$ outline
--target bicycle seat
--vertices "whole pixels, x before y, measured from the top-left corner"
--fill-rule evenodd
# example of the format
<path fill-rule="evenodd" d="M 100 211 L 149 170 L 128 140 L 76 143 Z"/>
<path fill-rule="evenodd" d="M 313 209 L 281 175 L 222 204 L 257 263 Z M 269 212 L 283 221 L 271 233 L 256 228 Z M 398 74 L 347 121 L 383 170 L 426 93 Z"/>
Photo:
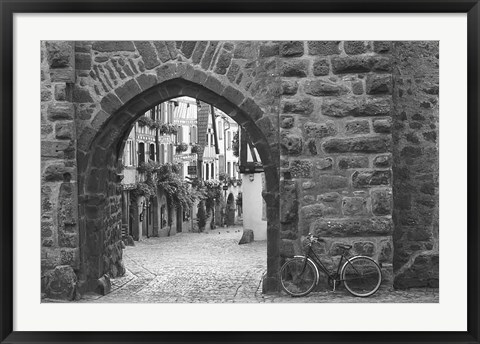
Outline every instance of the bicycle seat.
<path fill-rule="evenodd" d="M 342 244 L 337 244 L 337 248 L 338 247 L 345 250 L 349 250 L 354 246 L 350 245 Z"/>

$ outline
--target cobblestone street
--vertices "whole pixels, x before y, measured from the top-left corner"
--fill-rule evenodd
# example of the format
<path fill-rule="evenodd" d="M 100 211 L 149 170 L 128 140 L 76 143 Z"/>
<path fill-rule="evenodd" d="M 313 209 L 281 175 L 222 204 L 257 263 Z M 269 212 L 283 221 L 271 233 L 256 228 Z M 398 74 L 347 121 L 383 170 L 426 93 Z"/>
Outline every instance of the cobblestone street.
<path fill-rule="evenodd" d="M 181 233 L 171 237 L 152 238 L 139 242 L 133 247 L 127 247 L 124 251 L 124 260 L 127 271 L 124 277 L 112 279 L 112 292 L 105 296 L 101 296 L 94 294 L 86 295 L 78 302 L 113 303 L 160 303 L 164 302 L 235 303 L 286 302 L 302 303 L 323 302 L 341 302 L 345 303 L 368 302 L 406 303 L 411 302 L 438 302 L 439 297 L 437 289 L 419 289 L 407 291 L 397 291 L 381 290 L 367 299 L 352 297 L 342 288 L 336 292 L 314 292 L 306 297 L 293 298 L 283 293 L 262 295 L 261 279 L 266 270 L 266 240 L 244 245 L 237 245 L 243 232 L 241 227 L 210 230 L 204 233 Z"/>

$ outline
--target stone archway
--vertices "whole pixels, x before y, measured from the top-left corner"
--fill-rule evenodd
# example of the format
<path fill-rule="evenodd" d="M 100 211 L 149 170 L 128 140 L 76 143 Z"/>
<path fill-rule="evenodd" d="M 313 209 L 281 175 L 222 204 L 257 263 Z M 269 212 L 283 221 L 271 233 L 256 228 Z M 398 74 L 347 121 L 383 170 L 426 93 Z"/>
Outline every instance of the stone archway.
<path fill-rule="evenodd" d="M 277 286 L 275 275 L 280 259 L 299 252 L 301 235 L 311 231 L 329 239 L 325 251 L 335 253 L 335 244 L 347 241 L 385 261 L 389 278 L 399 287 L 435 285 L 438 280 L 438 42 L 337 41 L 95 41 L 88 42 L 42 41 L 41 67 L 42 171 L 42 289 L 57 298 L 73 298 L 78 284 L 81 290 L 95 287 L 96 280 L 111 268 L 122 269 L 118 245 L 121 220 L 116 167 L 126 131 L 141 112 L 162 101 L 185 94 L 213 104 L 231 116 L 251 136 L 265 168 L 268 227 L 268 272 L 264 291 L 275 290 Z M 67 293 L 57 287 L 61 276 L 70 276 Z"/>
<path fill-rule="evenodd" d="M 248 132 L 251 139 L 257 148 L 264 165 L 267 186 L 266 199 L 268 212 L 274 212 L 279 188 L 278 171 L 271 145 L 267 140 L 266 135 L 256 122 L 262 118 L 263 112 L 253 100 L 237 89 L 223 83 L 214 76 L 208 74 L 185 63 L 164 64 L 157 75 L 142 75 L 125 83 L 114 91 L 104 96 L 100 102 L 102 108 L 94 115 L 92 123 L 96 123 L 98 130 L 92 137 L 90 128 L 85 128 L 79 137 L 78 147 L 86 147 L 85 153 L 78 152 L 79 213 L 80 231 L 80 278 L 85 281 L 87 290 L 94 288 L 99 278 L 106 273 L 115 276 L 123 271 L 120 224 L 121 216 L 119 182 L 119 161 L 128 132 L 135 121 L 148 109 L 167 100 L 180 96 L 189 96 L 211 104 L 226 113 Z M 278 245 L 268 245 L 267 253 L 268 259 L 267 274 L 271 282 L 266 284 L 266 290 L 276 290 L 275 278 L 279 265 Z M 270 230 L 267 240 L 272 243 L 280 240 L 276 231 Z M 269 216 L 269 228 L 277 228 L 278 218 L 274 215 Z M 272 125 L 268 130 L 276 130 Z"/>

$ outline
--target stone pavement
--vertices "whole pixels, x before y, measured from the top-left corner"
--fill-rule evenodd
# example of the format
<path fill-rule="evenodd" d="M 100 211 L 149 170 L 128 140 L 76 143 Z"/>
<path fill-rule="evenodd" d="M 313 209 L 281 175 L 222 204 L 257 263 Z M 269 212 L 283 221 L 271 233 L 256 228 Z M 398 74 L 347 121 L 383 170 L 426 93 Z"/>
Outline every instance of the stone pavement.
<path fill-rule="evenodd" d="M 125 276 L 112 280 L 112 292 L 104 296 L 95 294 L 85 295 L 79 302 L 110 303 L 159 303 L 172 302 L 195 303 L 251 303 L 274 302 L 291 302 L 295 303 L 330 302 L 354 303 L 359 302 L 438 302 L 438 289 L 428 289 L 405 291 L 397 291 L 381 290 L 371 297 L 365 299 L 351 296 L 342 288 L 334 292 L 314 292 L 303 298 L 293 298 L 283 293 L 262 295 L 261 279 L 266 270 L 266 240 L 238 246 L 242 233 L 242 227 L 232 227 L 212 230 L 202 233 L 181 233 L 171 237 L 151 238 L 136 243 L 135 247 L 127 247 L 124 251 L 124 262 L 127 269 Z"/>

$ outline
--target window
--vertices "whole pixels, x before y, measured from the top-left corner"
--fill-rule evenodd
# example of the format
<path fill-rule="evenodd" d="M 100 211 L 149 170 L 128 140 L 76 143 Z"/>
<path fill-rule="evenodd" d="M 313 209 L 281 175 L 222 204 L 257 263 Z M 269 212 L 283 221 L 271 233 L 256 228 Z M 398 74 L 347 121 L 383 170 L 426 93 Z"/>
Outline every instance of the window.
<path fill-rule="evenodd" d="M 151 161 L 155 161 L 156 160 L 155 155 L 155 146 L 154 144 L 150 144 L 150 152 L 149 157 Z"/>
<path fill-rule="evenodd" d="M 228 139 L 227 140 L 227 149 L 229 149 L 230 151 L 231 147 L 231 142 L 232 144 L 231 135 L 231 131 L 228 131 L 227 134 Z"/>
<path fill-rule="evenodd" d="M 227 174 L 230 178 L 231 174 L 231 162 L 227 162 Z"/>
<path fill-rule="evenodd" d="M 215 170 L 214 172 L 214 164 L 212 163 L 210 164 L 211 168 L 211 178 L 214 179 L 215 175 L 214 174 Z"/>
<path fill-rule="evenodd" d="M 131 141 L 127 141 L 124 149 L 123 160 L 124 165 L 127 166 L 131 166 L 132 164 L 130 157 L 131 157 L 131 149 L 130 145 Z"/>
<path fill-rule="evenodd" d="M 138 145 L 138 160 L 139 164 L 144 163 L 145 161 L 145 144 L 142 142 L 141 141 Z"/>
<path fill-rule="evenodd" d="M 176 136 L 177 142 L 178 143 L 182 143 L 183 141 L 183 126 L 180 126 L 178 129 Z"/>
<path fill-rule="evenodd" d="M 161 144 L 160 147 L 160 164 L 164 164 L 165 162 L 165 148 L 164 144 Z"/>
<path fill-rule="evenodd" d="M 192 126 L 191 129 L 191 142 L 195 144 L 197 143 L 197 128 L 196 126 Z"/>
<path fill-rule="evenodd" d="M 209 164 L 205 164 L 205 180 L 208 180 L 209 178 Z"/>
<path fill-rule="evenodd" d="M 222 140 L 223 138 L 223 122 L 220 120 L 218 123 L 218 136 L 219 140 Z"/>
<path fill-rule="evenodd" d="M 172 163 L 173 161 L 173 144 L 169 144 L 168 147 L 168 162 Z"/>

